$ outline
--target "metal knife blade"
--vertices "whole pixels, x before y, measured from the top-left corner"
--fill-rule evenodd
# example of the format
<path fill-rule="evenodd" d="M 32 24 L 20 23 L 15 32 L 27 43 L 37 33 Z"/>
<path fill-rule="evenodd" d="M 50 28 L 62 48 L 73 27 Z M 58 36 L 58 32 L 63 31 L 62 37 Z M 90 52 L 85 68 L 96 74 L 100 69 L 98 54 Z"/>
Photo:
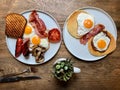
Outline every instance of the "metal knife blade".
<path fill-rule="evenodd" d="M 20 76 L 13 77 L 15 76 L 11 77 L 0 77 L 0 83 L 6 83 L 11 82 L 15 82 L 23 80 L 28 80 L 41 79 L 41 77 L 37 76 L 28 76 L 24 77 Z"/>

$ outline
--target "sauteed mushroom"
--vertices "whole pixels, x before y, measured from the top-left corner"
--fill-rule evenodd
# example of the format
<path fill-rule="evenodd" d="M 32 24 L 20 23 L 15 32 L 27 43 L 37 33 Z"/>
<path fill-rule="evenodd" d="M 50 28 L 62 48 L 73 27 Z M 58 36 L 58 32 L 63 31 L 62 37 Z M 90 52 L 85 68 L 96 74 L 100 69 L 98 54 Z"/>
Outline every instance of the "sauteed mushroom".
<path fill-rule="evenodd" d="M 44 54 L 47 50 L 47 49 L 39 45 L 35 45 L 31 47 L 32 51 L 32 55 L 35 56 L 35 59 L 37 63 L 43 62 L 44 60 Z"/>

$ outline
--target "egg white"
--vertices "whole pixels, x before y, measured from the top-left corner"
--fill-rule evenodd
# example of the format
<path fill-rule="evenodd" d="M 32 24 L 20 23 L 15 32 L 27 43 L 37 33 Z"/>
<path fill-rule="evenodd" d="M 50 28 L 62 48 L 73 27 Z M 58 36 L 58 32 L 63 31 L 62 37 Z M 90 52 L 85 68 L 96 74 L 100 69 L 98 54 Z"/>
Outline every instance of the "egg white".
<path fill-rule="evenodd" d="M 96 35 L 93 39 L 93 44 L 95 48 L 99 51 L 103 51 L 107 50 L 108 47 L 110 42 L 110 38 L 107 37 L 105 33 L 101 32 L 100 33 Z M 101 49 L 102 48 L 99 48 L 97 44 L 99 40 L 103 40 L 107 43 L 106 44 L 105 48 Z"/>
<path fill-rule="evenodd" d="M 35 35 L 36 36 L 38 35 L 36 34 L 34 29 L 31 25 L 31 24 L 28 23 L 27 25 L 31 27 L 32 31 L 30 34 L 25 34 L 24 32 L 23 37 L 23 39 L 28 38 L 30 38 L 30 45 L 29 46 L 31 47 L 35 45 L 32 43 L 32 39 Z M 40 38 L 40 42 L 39 45 L 46 48 L 47 50 L 49 47 L 49 43 L 48 38 Z"/>
<path fill-rule="evenodd" d="M 49 47 L 49 43 L 48 38 L 40 38 L 40 42 L 39 45 L 46 48 L 47 50 Z M 34 44 L 32 42 L 33 37 L 37 36 L 38 35 L 33 35 L 35 36 L 30 37 L 30 47 L 34 46 Z"/>
<path fill-rule="evenodd" d="M 23 40 L 25 38 L 30 38 L 35 35 L 35 33 L 34 28 L 30 25 L 32 24 L 27 23 L 27 25 L 31 27 L 32 31 L 30 34 L 25 34 L 24 32 L 23 36 Z"/>
<path fill-rule="evenodd" d="M 91 15 L 87 13 L 80 13 L 77 18 L 78 26 L 78 34 L 79 36 L 83 35 L 87 33 L 94 27 L 94 22 L 95 24 L 94 19 L 95 18 Z M 90 19 L 93 23 L 93 26 L 92 27 L 88 29 L 89 28 L 84 27 L 84 22 L 86 19 Z"/>
<path fill-rule="evenodd" d="M 47 50 L 49 47 L 49 43 L 48 38 L 42 38 L 40 44 L 41 46 L 46 48 Z"/>

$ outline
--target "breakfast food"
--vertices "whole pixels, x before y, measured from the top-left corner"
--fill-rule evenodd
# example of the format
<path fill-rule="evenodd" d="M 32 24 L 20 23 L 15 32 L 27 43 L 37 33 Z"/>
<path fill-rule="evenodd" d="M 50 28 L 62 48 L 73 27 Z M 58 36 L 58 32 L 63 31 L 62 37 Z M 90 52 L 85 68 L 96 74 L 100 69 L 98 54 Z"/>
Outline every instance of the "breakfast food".
<path fill-rule="evenodd" d="M 103 31 L 99 33 L 95 36 L 91 38 L 88 42 L 88 49 L 91 54 L 95 56 L 101 56 L 106 55 L 112 52 L 116 49 L 116 41 L 113 36 L 112 34 L 107 31 Z"/>
<path fill-rule="evenodd" d="M 27 55 L 28 57 L 30 52 L 29 49 L 29 44 L 30 40 L 31 39 L 27 38 L 25 39 L 24 40 L 22 46 L 22 50 L 23 56 L 27 57 Z"/>
<path fill-rule="evenodd" d="M 52 28 L 54 29 L 49 30 L 48 35 L 49 42 L 54 43 L 56 43 L 60 41 L 61 39 L 60 31 L 56 28 Z"/>
<path fill-rule="evenodd" d="M 97 56 L 101 56 L 106 55 L 114 51 L 116 47 L 116 41 L 112 34 L 106 30 L 105 25 L 103 24 L 98 24 L 100 23 L 95 24 L 96 21 L 93 15 L 92 15 L 86 11 L 82 10 L 77 10 L 71 14 L 67 20 L 67 29 L 70 35 L 77 39 L 79 39 L 80 43 L 86 46 L 88 45 L 88 49 L 91 54 L 92 55 Z"/>
<path fill-rule="evenodd" d="M 22 38 L 24 32 L 24 28 L 25 28 L 27 22 L 24 16 L 21 15 L 16 13 L 11 13 L 7 15 L 6 20 L 6 25 L 5 34 L 9 37 L 18 39 L 16 38 Z"/>
<path fill-rule="evenodd" d="M 35 35 L 29 40 L 31 41 L 30 46 L 37 45 L 39 45 L 47 49 L 49 49 L 49 44 L 50 44 L 48 40 L 48 38 L 40 38 L 39 36 Z"/>
<path fill-rule="evenodd" d="M 33 10 L 31 14 L 30 15 L 29 21 L 35 30 L 36 33 L 39 37 L 44 38 L 42 37 L 47 37 L 46 26 L 42 19 L 40 18 L 39 17 L 39 16 L 36 11 L 37 10 Z"/>
<path fill-rule="evenodd" d="M 91 37 L 93 37 L 99 33 L 99 32 L 104 31 L 102 30 L 106 27 L 105 26 L 101 24 L 96 24 L 98 25 L 94 25 L 96 26 L 89 32 L 84 35 L 80 38 L 80 43 L 85 45 Z"/>
<path fill-rule="evenodd" d="M 68 31 L 73 37 L 78 38 L 82 37 L 82 36 L 90 31 L 94 26 L 95 20 L 94 22 L 94 17 L 85 11 L 81 10 L 77 10 L 73 13 L 72 14 L 68 19 L 67 22 L 67 27 Z"/>
<path fill-rule="evenodd" d="M 30 15 L 28 21 L 29 21 L 26 26 L 25 29 L 23 36 L 23 39 L 29 38 L 30 39 L 29 43 L 29 47 L 31 51 L 32 55 L 33 56 L 35 57 L 35 61 L 38 63 L 40 63 L 44 61 L 44 53 L 48 50 L 50 45 L 49 42 L 48 37 L 48 33 L 45 23 L 43 21 L 38 15 L 36 11 L 37 10 L 33 10 Z M 27 50 L 29 50 L 28 48 Z"/>
<path fill-rule="evenodd" d="M 29 42 L 30 46 L 31 47 L 35 45 L 42 45 L 40 46 L 47 48 L 45 49 L 49 49 L 49 44 L 48 37 L 46 37 L 42 38 L 37 35 L 33 27 L 29 24 L 27 24 L 25 30 L 24 34 L 23 35 L 23 39 L 28 38 L 30 39 L 30 44 Z"/>
<path fill-rule="evenodd" d="M 19 57 L 22 53 L 26 58 L 27 55 L 28 57 L 30 52 L 29 49 L 29 40 L 30 42 L 29 38 L 24 39 L 20 38 L 18 38 L 16 42 L 15 53 L 15 57 Z"/>
<path fill-rule="evenodd" d="M 24 59 L 29 59 L 29 55 L 31 57 L 32 55 L 35 59 L 36 63 L 40 63 L 44 62 L 44 55 L 46 52 L 50 47 L 50 43 L 56 44 L 56 43 L 60 42 L 61 38 L 61 33 L 59 29 L 55 27 L 51 28 L 47 28 L 44 21 L 40 18 L 38 12 L 35 10 L 33 10 L 29 15 L 29 16 L 28 20 L 24 19 L 26 18 L 20 14 L 15 13 L 11 13 L 7 15 L 6 20 L 6 26 L 5 35 L 6 33 L 7 37 L 14 38 L 15 41 L 16 39 L 15 52 L 15 57 L 18 58 L 19 56 L 23 56 L 26 58 Z"/>
<path fill-rule="evenodd" d="M 23 33 L 23 38 L 29 38 L 33 36 L 34 34 L 35 36 L 35 31 L 33 27 L 32 28 L 31 24 L 27 23 L 26 27 L 25 28 L 24 35 Z"/>
<path fill-rule="evenodd" d="M 32 51 L 32 56 L 34 56 L 37 63 L 40 63 L 44 61 L 44 55 L 47 50 L 47 49 L 39 45 L 35 45 L 31 47 Z"/>
<path fill-rule="evenodd" d="M 16 57 L 20 56 L 22 52 L 22 48 L 23 40 L 22 38 L 18 38 L 16 42 L 15 53 L 15 57 Z"/>
<path fill-rule="evenodd" d="M 49 44 L 47 32 L 48 32 L 46 28 L 46 26 L 42 19 L 39 17 L 36 11 L 37 10 L 33 10 L 31 14 L 30 13 L 29 22 L 26 27 L 25 30 L 23 37 L 24 38 L 30 38 L 30 47 L 34 46 L 35 45 L 39 45 L 47 49 L 49 49 Z"/>
<path fill-rule="evenodd" d="M 78 36 L 82 37 L 82 36 L 90 31 L 94 26 L 94 17 L 91 15 L 90 14 L 81 12 L 77 17 L 78 29 L 77 34 L 78 32 Z"/>

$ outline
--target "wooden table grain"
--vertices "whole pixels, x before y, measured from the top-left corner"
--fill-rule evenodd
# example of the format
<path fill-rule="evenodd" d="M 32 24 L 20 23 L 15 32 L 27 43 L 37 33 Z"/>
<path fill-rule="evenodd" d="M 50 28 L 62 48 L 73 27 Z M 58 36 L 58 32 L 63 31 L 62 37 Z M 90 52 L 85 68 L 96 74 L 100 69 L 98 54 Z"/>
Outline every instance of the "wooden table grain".
<path fill-rule="evenodd" d="M 0 90 L 97 90 L 120 90 L 120 46 L 119 48 L 120 42 L 120 0 L 1 0 L 0 3 L 0 75 L 1 75 L 14 72 L 19 72 L 30 66 L 19 62 L 9 53 L 6 43 L 5 36 L 5 17 L 8 13 L 13 12 L 18 13 L 22 12 L 26 10 L 35 9 L 41 10 L 49 13 L 55 17 L 60 25 L 62 31 L 65 20 L 68 16 L 70 13 L 79 8 L 87 6 L 92 6 L 100 8 L 104 10 L 110 14 L 113 19 L 114 20 L 117 27 L 117 35 L 118 33 L 117 42 L 117 47 L 115 51 L 106 57 L 101 60 L 93 62 L 86 62 L 78 59 L 71 55 L 66 48 L 63 41 L 62 42 L 61 46 L 58 52 L 50 61 L 46 63 L 41 65 L 33 66 L 34 67 L 38 70 L 36 73 L 29 73 L 33 75 L 38 75 L 42 77 L 42 79 L 38 80 L 27 81 L 23 81 L 12 83 L 1 83 L 0 86 Z M 62 83 L 58 81 L 53 77 L 52 72 L 52 65 L 54 61 L 61 57 L 71 57 L 73 61 L 75 66 L 81 68 L 81 72 L 80 74 L 76 74 L 72 77 L 70 81 L 66 83 Z M 29 74 L 24 74 L 27 75 Z"/>

